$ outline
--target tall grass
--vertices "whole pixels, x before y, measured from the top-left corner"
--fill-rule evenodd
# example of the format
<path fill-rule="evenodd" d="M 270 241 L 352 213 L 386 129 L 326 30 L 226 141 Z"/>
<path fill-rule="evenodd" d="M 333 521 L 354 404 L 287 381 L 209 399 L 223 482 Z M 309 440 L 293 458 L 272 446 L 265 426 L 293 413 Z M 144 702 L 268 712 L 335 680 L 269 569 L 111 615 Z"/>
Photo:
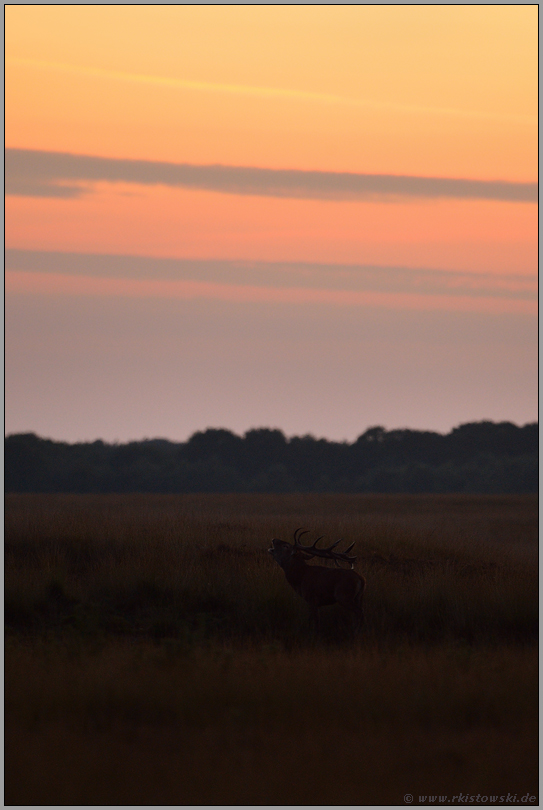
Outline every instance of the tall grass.
<path fill-rule="evenodd" d="M 536 793 L 537 621 L 537 505 L 535 497 L 420 496 L 14 496 L 6 497 L 6 803 L 14 804 L 403 804 L 403 793 Z M 365 631 L 355 638 L 349 619 L 338 607 L 324 608 L 321 634 L 314 633 L 305 603 L 292 591 L 266 550 L 272 537 L 290 538 L 298 525 L 356 544 L 357 570 L 368 579 Z"/>
<path fill-rule="evenodd" d="M 454 638 L 487 642 L 533 638 L 537 628 L 534 499 L 529 496 L 505 498 L 331 496 L 55 496 L 8 496 L 6 511 L 6 616 L 8 629 L 34 633 L 57 629 L 178 638 L 196 633 L 198 637 L 288 641 L 302 644 L 307 636 L 307 607 L 286 585 L 283 574 L 266 552 L 271 537 L 291 538 L 293 528 L 305 524 L 334 539 L 356 540 L 357 569 L 367 577 L 367 634 L 376 641 L 391 639 L 433 641 Z M 332 608 L 323 622 L 325 635 L 335 639 L 343 633 L 341 611 Z"/>

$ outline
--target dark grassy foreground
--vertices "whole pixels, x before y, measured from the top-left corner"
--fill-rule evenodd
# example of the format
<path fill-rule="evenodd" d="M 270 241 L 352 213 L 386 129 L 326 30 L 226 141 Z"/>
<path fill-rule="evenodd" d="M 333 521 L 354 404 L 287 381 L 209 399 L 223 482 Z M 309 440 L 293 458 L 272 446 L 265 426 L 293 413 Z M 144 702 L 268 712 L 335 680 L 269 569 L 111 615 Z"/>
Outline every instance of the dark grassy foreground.
<path fill-rule="evenodd" d="M 6 499 L 6 676 L 5 803 L 15 805 L 113 804 L 156 805 L 347 805 L 404 804 L 403 796 L 473 794 L 537 794 L 537 500 L 535 496 L 188 495 L 9 495 Z M 305 603 L 287 586 L 282 572 L 265 552 L 272 537 L 290 539 L 297 526 L 308 526 L 332 539 L 356 540 L 357 570 L 368 578 L 365 632 L 355 639 L 349 619 L 339 608 L 324 609 L 321 636 L 313 634 Z"/>

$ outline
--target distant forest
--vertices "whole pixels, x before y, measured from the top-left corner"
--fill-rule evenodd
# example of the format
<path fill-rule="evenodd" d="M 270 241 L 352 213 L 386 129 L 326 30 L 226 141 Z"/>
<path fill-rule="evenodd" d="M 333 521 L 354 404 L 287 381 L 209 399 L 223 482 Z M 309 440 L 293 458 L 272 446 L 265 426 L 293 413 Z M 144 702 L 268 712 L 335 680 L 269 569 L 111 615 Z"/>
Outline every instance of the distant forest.
<path fill-rule="evenodd" d="M 241 436 L 224 429 L 211 429 L 195 433 L 184 444 L 158 439 L 109 444 L 102 441 L 70 444 L 41 438 L 33 433 L 8 435 L 5 440 L 5 488 L 7 492 L 59 492 L 82 493 L 158 492 L 163 493 L 244 492 L 473 493 L 530 493 L 538 491 L 538 422 L 520 427 L 508 422 L 483 421 L 461 425 L 445 435 L 434 432 L 403 429 L 388 431 L 382 427 L 371 427 L 352 443 L 316 439 L 310 435 L 288 438 L 278 429 L 253 429 Z"/>

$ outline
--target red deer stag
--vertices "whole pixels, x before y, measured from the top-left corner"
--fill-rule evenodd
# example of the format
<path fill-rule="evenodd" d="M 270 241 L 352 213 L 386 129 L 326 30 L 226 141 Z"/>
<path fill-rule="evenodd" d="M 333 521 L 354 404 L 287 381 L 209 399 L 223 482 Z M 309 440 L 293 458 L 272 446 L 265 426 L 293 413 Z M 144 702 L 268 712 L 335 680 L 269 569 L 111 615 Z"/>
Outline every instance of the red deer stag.
<path fill-rule="evenodd" d="M 299 541 L 308 530 L 297 529 L 294 534 L 294 545 L 278 539 L 272 539 L 272 547 L 267 550 L 275 560 L 283 569 L 288 582 L 309 604 L 316 627 L 319 628 L 319 607 L 337 603 L 353 612 L 357 619 L 358 628 L 362 625 L 364 619 L 362 601 L 366 583 L 364 578 L 352 569 L 358 557 L 347 554 L 353 548 L 354 542 L 343 552 L 332 551 L 342 541 L 337 541 L 327 548 L 317 548 L 317 544 L 322 537 L 318 538 L 312 546 L 302 546 Z M 306 560 L 319 557 L 335 561 L 337 567 L 341 561 L 351 564 L 351 569 L 331 568 L 315 565 L 307 565 Z"/>

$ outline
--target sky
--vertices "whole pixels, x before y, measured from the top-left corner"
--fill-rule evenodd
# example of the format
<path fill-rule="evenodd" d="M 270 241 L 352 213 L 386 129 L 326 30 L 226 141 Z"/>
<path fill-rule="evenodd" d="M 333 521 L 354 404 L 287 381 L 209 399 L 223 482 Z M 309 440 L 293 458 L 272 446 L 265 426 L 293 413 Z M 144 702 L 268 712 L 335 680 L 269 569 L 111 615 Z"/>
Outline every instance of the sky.
<path fill-rule="evenodd" d="M 28 432 L 63 441 L 123 441 L 157 437 L 183 441 L 198 430 L 223 427 L 240 434 L 254 427 L 279 428 L 288 434 L 352 441 L 370 426 L 448 431 L 458 424 L 486 419 L 522 424 L 537 420 L 537 5 L 212 6 L 200 5 L 12 5 L 5 8 L 6 268 L 6 433 Z"/>

